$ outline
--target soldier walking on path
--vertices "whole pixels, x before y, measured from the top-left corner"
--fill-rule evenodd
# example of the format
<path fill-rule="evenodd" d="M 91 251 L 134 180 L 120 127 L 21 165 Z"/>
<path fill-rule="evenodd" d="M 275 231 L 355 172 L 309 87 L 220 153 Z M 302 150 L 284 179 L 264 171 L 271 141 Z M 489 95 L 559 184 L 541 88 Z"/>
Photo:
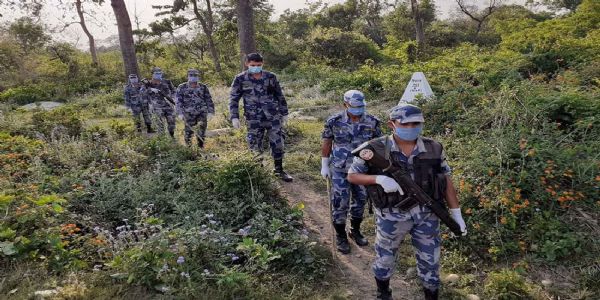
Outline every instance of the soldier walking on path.
<path fill-rule="evenodd" d="M 142 116 L 146 127 L 147 133 L 153 133 L 152 125 L 148 102 L 144 98 L 141 93 L 141 85 L 139 82 L 138 76 L 135 74 L 131 74 L 128 78 L 128 84 L 125 86 L 124 91 L 125 104 L 128 108 L 132 114 L 137 132 L 141 132 L 142 128 L 141 120 Z"/>
<path fill-rule="evenodd" d="M 188 82 L 182 84 L 178 86 L 175 99 L 177 112 L 181 119 L 183 119 L 185 124 L 184 135 L 185 142 L 188 146 L 192 146 L 192 136 L 195 134 L 199 148 L 204 148 L 205 136 L 208 120 L 214 116 L 215 110 L 211 95 L 207 86 L 199 82 L 199 71 L 191 68 L 188 72 Z"/>
<path fill-rule="evenodd" d="M 458 225 L 463 236 L 467 233 L 465 222 L 462 217 L 458 199 L 450 175 L 451 170 L 446 161 L 446 157 L 441 144 L 434 140 L 420 136 L 423 126 L 424 120 L 420 107 L 401 103 L 390 111 L 388 126 L 395 132 L 391 135 L 382 137 L 369 141 L 353 151 L 355 157 L 350 169 L 348 179 L 351 183 L 365 185 L 369 189 L 375 188 L 379 197 L 373 199 L 376 215 L 376 260 L 373 267 L 377 288 L 377 299 L 392 299 L 389 282 L 395 268 L 398 249 L 406 234 L 411 235 L 417 261 L 417 274 L 421 280 L 426 300 L 438 300 L 441 238 L 440 233 L 440 219 L 429 207 L 418 202 L 414 196 L 404 195 L 403 189 L 394 178 L 387 176 L 386 170 L 393 166 L 409 171 L 413 182 L 435 202 L 443 204 L 445 199 L 450 211 L 450 216 Z M 374 162 L 380 158 L 386 160 L 387 169 L 383 169 Z"/>
<path fill-rule="evenodd" d="M 247 70 L 237 75 L 233 81 L 231 88 L 229 108 L 234 129 L 240 127 L 239 112 L 239 100 L 243 98 L 244 115 L 247 123 L 247 140 L 250 149 L 260 155 L 263 151 L 263 140 L 266 132 L 268 137 L 275 168 L 274 173 L 285 182 L 290 182 L 294 179 L 283 170 L 284 146 L 284 140 L 283 127 L 286 126 L 288 113 L 287 103 L 275 74 L 263 70 L 263 57 L 257 53 L 247 54 L 246 61 Z"/>
<path fill-rule="evenodd" d="M 330 117 L 325 123 L 322 135 L 322 160 L 321 175 L 327 179 L 331 178 L 333 190 L 331 194 L 333 226 L 336 232 L 336 244 L 337 250 L 344 254 L 350 253 L 350 246 L 348 242 L 346 231 L 346 220 L 349 211 L 351 228 L 349 235 L 359 246 L 368 245 L 368 240 L 360 233 L 360 226 L 362 222 L 367 195 L 364 186 L 348 183 L 347 174 L 353 159 L 351 151 L 363 143 L 370 140 L 381 136 L 380 121 L 373 116 L 365 112 L 366 104 L 364 94 L 356 90 L 350 90 L 345 93 L 343 98 L 345 110 Z"/>
<path fill-rule="evenodd" d="M 155 116 L 156 123 L 159 133 L 164 133 L 165 127 L 166 126 L 170 136 L 174 139 L 175 126 L 174 103 L 171 97 L 172 88 L 171 88 L 170 83 L 162 78 L 163 73 L 160 68 L 156 67 L 152 69 L 152 80 L 143 85 L 141 91 L 144 98 L 152 107 L 152 112 Z"/>

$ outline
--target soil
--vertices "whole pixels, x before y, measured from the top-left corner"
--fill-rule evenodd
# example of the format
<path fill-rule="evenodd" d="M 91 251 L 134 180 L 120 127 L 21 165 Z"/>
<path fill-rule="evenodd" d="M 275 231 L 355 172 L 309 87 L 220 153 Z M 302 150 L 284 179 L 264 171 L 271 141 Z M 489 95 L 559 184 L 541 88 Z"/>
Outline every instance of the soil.
<path fill-rule="evenodd" d="M 351 241 L 351 254 L 344 255 L 334 250 L 334 235 L 330 220 L 329 205 L 326 191 L 318 192 L 314 191 L 308 183 L 295 179 L 293 183 L 282 184 L 283 192 L 292 204 L 303 202 L 305 206 L 304 215 L 306 227 L 318 240 L 325 247 L 332 250 L 336 266 L 335 271 L 339 279 L 336 283 L 342 291 L 346 291 L 345 296 L 349 299 L 375 299 L 376 293 L 376 286 L 371 267 L 375 257 L 374 246 L 375 236 L 367 236 L 370 244 L 364 247 L 359 247 Z M 391 284 L 394 299 L 420 299 L 420 293 L 414 283 L 405 282 L 402 274 L 396 274 L 392 277 Z"/>

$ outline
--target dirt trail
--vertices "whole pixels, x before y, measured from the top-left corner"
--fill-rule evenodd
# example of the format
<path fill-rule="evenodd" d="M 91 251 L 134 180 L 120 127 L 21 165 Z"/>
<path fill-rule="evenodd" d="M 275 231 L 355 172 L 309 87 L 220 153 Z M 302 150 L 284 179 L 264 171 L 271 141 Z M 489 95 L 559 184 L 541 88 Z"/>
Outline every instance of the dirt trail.
<path fill-rule="evenodd" d="M 373 248 L 374 240 L 374 236 L 367 236 L 370 242 L 369 246 L 363 247 L 359 247 L 351 241 L 352 252 L 347 255 L 343 255 L 337 252 L 335 261 L 339 270 L 338 274 L 344 278 L 339 278 L 339 283 L 343 289 L 348 290 L 347 295 L 349 299 L 375 299 L 376 288 L 371 267 L 375 254 Z M 309 230 L 319 238 L 320 243 L 329 249 L 332 247 L 332 230 L 330 223 L 328 200 L 324 190 L 323 194 L 315 192 L 306 182 L 296 179 L 293 183 L 282 184 L 282 188 L 284 193 L 292 204 L 303 202 L 305 205 L 304 213 L 305 222 Z M 419 299 L 413 285 L 403 280 L 402 274 L 395 273 L 391 283 L 394 299 Z"/>

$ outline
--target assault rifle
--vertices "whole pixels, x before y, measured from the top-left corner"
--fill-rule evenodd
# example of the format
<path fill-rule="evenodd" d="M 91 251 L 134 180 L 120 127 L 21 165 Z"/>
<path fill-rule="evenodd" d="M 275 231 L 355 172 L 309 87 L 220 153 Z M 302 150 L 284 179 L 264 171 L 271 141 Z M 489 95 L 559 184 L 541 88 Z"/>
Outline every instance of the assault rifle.
<path fill-rule="evenodd" d="M 169 103 L 174 106 L 176 105 L 175 101 L 168 95 L 165 95 L 160 89 L 156 88 L 151 85 L 151 81 L 145 78 L 140 82 L 148 89 L 154 89 L 158 90 L 158 94 L 165 100 Z"/>

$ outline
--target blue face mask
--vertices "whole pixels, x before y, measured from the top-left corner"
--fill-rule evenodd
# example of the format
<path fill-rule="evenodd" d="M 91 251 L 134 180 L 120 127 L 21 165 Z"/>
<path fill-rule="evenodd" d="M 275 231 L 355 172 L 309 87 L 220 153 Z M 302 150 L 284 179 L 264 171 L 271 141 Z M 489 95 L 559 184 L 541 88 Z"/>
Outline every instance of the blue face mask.
<path fill-rule="evenodd" d="M 412 128 L 402 128 L 396 127 L 395 130 L 395 134 L 401 139 L 407 141 L 413 141 L 417 139 L 418 138 L 422 131 L 423 126 L 419 124 L 419 126 Z"/>
<path fill-rule="evenodd" d="M 162 78 L 162 73 L 154 73 L 153 72 L 152 79 L 157 80 L 161 80 Z"/>
<path fill-rule="evenodd" d="M 347 109 L 348 113 L 349 113 L 355 116 L 360 116 L 364 114 L 365 112 L 365 107 L 348 107 Z"/>
<path fill-rule="evenodd" d="M 248 72 L 252 74 L 260 73 L 262 70 L 262 66 L 249 66 L 248 68 Z"/>
<path fill-rule="evenodd" d="M 199 76 L 189 76 L 188 78 L 189 82 L 191 82 L 195 83 L 199 81 Z"/>

